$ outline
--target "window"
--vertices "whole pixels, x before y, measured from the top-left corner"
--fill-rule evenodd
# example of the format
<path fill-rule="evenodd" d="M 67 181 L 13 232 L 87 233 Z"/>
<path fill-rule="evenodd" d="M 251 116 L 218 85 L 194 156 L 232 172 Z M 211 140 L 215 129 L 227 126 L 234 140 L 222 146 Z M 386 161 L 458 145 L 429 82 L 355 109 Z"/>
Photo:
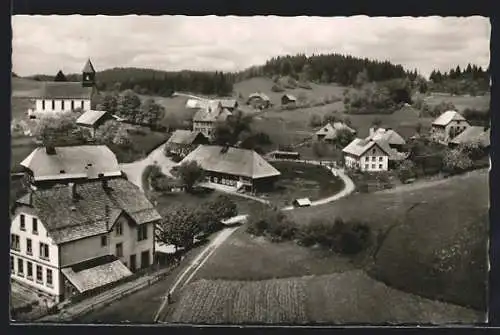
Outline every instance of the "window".
<path fill-rule="evenodd" d="M 84 107 L 84 102 L 82 99 L 81 104 L 81 109 L 85 108 Z"/>
<path fill-rule="evenodd" d="M 372 156 L 372 161 L 376 161 L 376 157 L 374 156 Z"/>
<path fill-rule="evenodd" d="M 373 149 L 372 152 L 372 154 L 375 154 L 376 153 L 376 149 Z"/>
<path fill-rule="evenodd" d="M 26 230 L 25 223 L 25 216 L 24 214 L 20 214 L 20 229 L 24 231 Z"/>
<path fill-rule="evenodd" d="M 123 227 L 122 222 L 117 222 L 116 227 L 116 236 L 121 236 L 123 233 Z"/>
<path fill-rule="evenodd" d="M 383 167 L 383 165 L 381 164 L 379 164 L 379 169 L 382 169 Z"/>
<path fill-rule="evenodd" d="M 101 247 L 103 247 L 107 245 L 107 236 L 101 236 Z"/>
<path fill-rule="evenodd" d="M 14 267 L 14 257 L 12 256 L 10 256 L 10 267 L 11 273 L 14 273 L 15 272 Z"/>
<path fill-rule="evenodd" d="M 43 283 L 43 277 L 42 266 L 38 265 L 36 265 L 36 281 L 42 283 Z"/>
<path fill-rule="evenodd" d="M 119 257 L 123 257 L 123 244 L 121 243 L 117 243 L 116 246 L 116 256 Z"/>
<path fill-rule="evenodd" d="M 76 109 L 74 107 L 74 100 L 71 100 L 71 110 L 72 110 Z"/>
<path fill-rule="evenodd" d="M 138 241 L 141 241 L 147 239 L 147 225 L 141 225 L 137 227 L 138 237 Z"/>
<path fill-rule="evenodd" d="M 55 100 L 52 100 L 52 110 L 55 110 Z"/>
<path fill-rule="evenodd" d="M 32 280 L 33 278 L 33 266 L 32 262 L 28 261 L 27 262 L 27 278 Z"/>
<path fill-rule="evenodd" d="M 24 276 L 24 263 L 22 259 L 20 258 L 18 258 L 18 269 L 17 274 L 20 276 Z"/>
<path fill-rule="evenodd" d="M 373 169 L 375 169 L 375 164 L 372 164 L 371 167 Z"/>
<path fill-rule="evenodd" d="M 15 234 L 11 234 L 11 249 L 13 250 L 20 251 L 20 238 L 19 236 Z"/>
<path fill-rule="evenodd" d="M 32 240 L 28 238 L 26 240 L 27 244 L 26 247 L 26 251 L 28 255 L 32 255 Z"/>
<path fill-rule="evenodd" d="M 365 164 L 365 169 L 366 171 L 369 167 L 369 164 Z"/>
<path fill-rule="evenodd" d="M 40 242 L 39 258 L 48 260 L 49 258 L 49 248 L 48 244 L 47 244 Z"/>
<path fill-rule="evenodd" d="M 382 160 L 383 162 L 383 157 L 381 155 L 379 158 L 380 163 Z"/>
<path fill-rule="evenodd" d="M 45 110 L 46 107 L 45 100 L 42 100 L 42 110 Z"/>
<path fill-rule="evenodd" d="M 32 233 L 36 235 L 38 235 L 38 222 L 36 218 L 33 218 L 32 221 Z"/>
<path fill-rule="evenodd" d="M 46 269 L 46 278 L 47 286 L 53 287 L 51 286 L 53 285 L 52 270 L 50 269 Z"/>

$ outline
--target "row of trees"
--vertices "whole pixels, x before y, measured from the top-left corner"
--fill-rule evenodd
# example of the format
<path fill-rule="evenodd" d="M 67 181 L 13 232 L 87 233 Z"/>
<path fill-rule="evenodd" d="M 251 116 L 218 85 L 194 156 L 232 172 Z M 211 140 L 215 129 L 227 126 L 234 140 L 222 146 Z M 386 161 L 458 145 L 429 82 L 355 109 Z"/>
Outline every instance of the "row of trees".
<path fill-rule="evenodd" d="M 237 206 L 231 199 L 224 195 L 220 195 L 216 199 L 204 203 L 195 209 L 182 205 L 175 209 L 170 209 L 162 214 L 162 219 L 156 230 L 156 240 L 167 245 L 174 245 L 176 249 L 181 248 L 189 249 L 193 245 L 195 237 L 212 233 L 220 229 L 222 225 L 221 220 L 237 215 Z"/>
<path fill-rule="evenodd" d="M 155 100 L 150 98 L 141 101 L 140 97 L 132 90 L 126 90 L 120 94 L 114 93 L 106 93 L 98 97 L 96 103 L 96 108 L 99 110 L 105 110 L 135 124 L 147 125 L 155 128 L 159 126 L 165 115 L 165 108 L 161 105 L 155 102 Z"/>
<path fill-rule="evenodd" d="M 430 89 L 433 91 L 444 92 L 459 95 L 463 94 L 478 95 L 487 93 L 490 89 L 490 80 L 489 67 L 486 71 L 479 66 L 469 64 L 463 71 L 458 65 L 455 69 L 452 69 L 448 72 L 441 73 L 439 70 L 434 70 L 430 76 Z"/>
<path fill-rule="evenodd" d="M 485 71 L 481 66 L 473 65 L 469 63 L 466 68 L 462 70 L 459 65 L 455 68 L 453 68 L 446 72 L 442 73 L 438 70 L 433 70 L 431 73 L 429 78 L 432 82 L 437 83 L 450 79 L 465 79 L 478 80 L 482 79 L 485 80 L 489 80 L 489 67 Z"/>
<path fill-rule="evenodd" d="M 339 218 L 323 220 L 313 219 L 308 225 L 299 225 L 288 216 L 281 211 L 275 208 L 266 208 L 257 212 L 251 214 L 248 220 L 247 232 L 257 236 L 267 236 L 271 241 L 276 242 L 291 240 L 295 240 L 301 245 L 308 247 L 315 245 L 338 253 L 351 255 L 356 254 L 366 249 L 372 241 L 372 233 L 370 227 L 366 223 L 355 221 L 345 221 Z"/>

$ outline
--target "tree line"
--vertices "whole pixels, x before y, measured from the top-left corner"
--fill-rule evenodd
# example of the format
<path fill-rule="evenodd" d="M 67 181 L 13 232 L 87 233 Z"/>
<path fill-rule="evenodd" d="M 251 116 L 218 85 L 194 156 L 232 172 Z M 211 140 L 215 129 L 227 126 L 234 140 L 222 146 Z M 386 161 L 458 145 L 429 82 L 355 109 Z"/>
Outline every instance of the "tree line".
<path fill-rule="evenodd" d="M 481 66 L 473 65 L 469 63 L 465 69 L 462 69 L 458 66 L 442 73 L 438 70 L 433 70 L 430 75 L 430 87 L 432 91 L 436 91 L 454 94 L 467 94 L 474 95 L 483 94 L 489 91 L 489 85 L 490 75 L 489 66 L 485 71 Z"/>

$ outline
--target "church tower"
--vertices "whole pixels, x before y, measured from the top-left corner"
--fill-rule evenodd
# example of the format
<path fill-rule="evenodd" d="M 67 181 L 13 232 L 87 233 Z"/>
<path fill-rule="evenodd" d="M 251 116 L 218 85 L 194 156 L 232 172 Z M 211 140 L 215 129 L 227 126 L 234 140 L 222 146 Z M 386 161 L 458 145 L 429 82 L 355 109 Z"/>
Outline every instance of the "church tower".
<path fill-rule="evenodd" d="M 85 87 L 94 87 L 95 85 L 95 70 L 90 60 L 91 59 L 88 59 L 82 71 L 82 86 Z"/>

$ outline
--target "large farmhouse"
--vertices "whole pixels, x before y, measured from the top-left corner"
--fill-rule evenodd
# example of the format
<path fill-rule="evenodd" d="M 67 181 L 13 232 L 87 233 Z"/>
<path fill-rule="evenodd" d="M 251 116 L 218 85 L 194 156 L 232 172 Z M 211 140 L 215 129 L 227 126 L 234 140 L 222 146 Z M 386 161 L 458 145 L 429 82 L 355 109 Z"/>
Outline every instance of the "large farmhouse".
<path fill-rule="evenodd" d="M 320 128 L 314 135 L 314 139 L 317 141 L 334 142 L 337 138 L 338 132 L 341 130 L 346 130 L 352 134 L 356 134 L 356 131 L 343 122 L 332 122 L 334 123 L 329 123 Z"/>
<path fill-rule="evenodd" d="M 431 131 L 431 135 L 436 141 L 447 143 L 456 136 L 462 132 L 467 128 L 471 126 L 464 117 L 459 113 L 455 111 L 446 111 L 433 121 Z"/>
<path fill-rule="evenodd" d="M 489 127 L 474 126 L 470 126 L 450 141 L 449 144 L 450 147 L 461 145 L 477 145 L 487 150 L 490 146 L 490 136 L 491 132 Z"/>
<path fill-rule="evenodd" d="M 271 165 L 262 157 L 254 151 L 250 150 L 232 147 L 224 147 L 212 145 L 200 145 L 183 159 L 179 164 L 191 161 L 195 161 L 206 171 L 206 178 L 205 182 L 224 185 L 233 188 L 236 190 L 242 189 L 253 193 L 272 189 L 275 181 L 277 180 L 281 173 Z"/>
<path fill-rule="evenodd" d="M 392 153 L 387 143 L 382 141 L 378 141 L 356 138 L 348 145 L 343 150 L 345 166 L 352 169 L 358 169 L 362 171 L 370 172 L 387 171 L 389 167 L 389 159 Z"/>
<path fill-rule="evenodd" d="M 11 226 L 11 241 L 10 252 L 11 278 L 35 290 L 57 302 L 67 299 L 74 295 L 88 292 L 131 275 L 136 269 L 148 267 L 152 264 L 154 249 L 154 231 L 156 223 L 160 220 L 160 215 L 139 189 L 124 178 L 111 180 L 93 181 L 80 184 L 71 183 L 50 188 L 32 190 L 17 201 L 13 211 Z"/>
<path fill-rule="evenodd" d="M 82 82 L 44 82 L 42 88 L 38 94 L 32 97 L 35 100 L 34 109 L 28 110 L 28 114 L 33 117 L 50 114 L 55 114 L 65 112 L 69 112 L 76 109 L 81 109 L 85 111 L 91 109 L 91 102 L 92 98 L 95 93 L 95 69 L 89 59 L 82 70 Z"/>
<path fill-rule="evenodd" d="M 257 92 L 249 95 L 247 102 L 247 105 L 251 105 L 255 108 L 263 109 L 267 108 L 271 106 L 271 101 L 269 97 L 265 94 L 261 92 Z"/>
<path fill-rule="evenodd" d="M 218 121 L 219 122 L 224 122 L 232 113 L 227 109 L 222 107 L 221 101 L 217 100 L 209 101 L 206 106 L 201 105 L 205 108 L 199 109 L 195 114 L 193 118 L 193 131 L 201 133 L 208 138 L 213 138 Z"/>
<path fill-rule="evenodd" d="M 388 144 L 390 148 L 400 151 L 402 151 L 403 147 L 406 143 L 405 139 L 398 133 L 392 129 L 388 128 L 381 128 L 371 127 L 369 131 L 369 136 L 365 139 L 368 140 L 379 141 L 383 141 Z"/>
<path fill-rule="evenodd" d="M 195 149 L 197 145 L 204 144 L 208 144 L 208 139 L 202 133 L 197 131 L 181 130 L 176 130 L 169 139 L 166 143 L 166 149 L 171 153 L 184 157 L 190 152 Z"/>
<path fill-rule="evenodd" d="M 31 183 L 37 186 L 51 186 L 57 183 L 64 183 L 106 178 L 117 177 L 122 175 L 116 156 L 106 145 L 83 145 L 81 146 L 55 147 L 37 148 L 21 162 Z"/>

